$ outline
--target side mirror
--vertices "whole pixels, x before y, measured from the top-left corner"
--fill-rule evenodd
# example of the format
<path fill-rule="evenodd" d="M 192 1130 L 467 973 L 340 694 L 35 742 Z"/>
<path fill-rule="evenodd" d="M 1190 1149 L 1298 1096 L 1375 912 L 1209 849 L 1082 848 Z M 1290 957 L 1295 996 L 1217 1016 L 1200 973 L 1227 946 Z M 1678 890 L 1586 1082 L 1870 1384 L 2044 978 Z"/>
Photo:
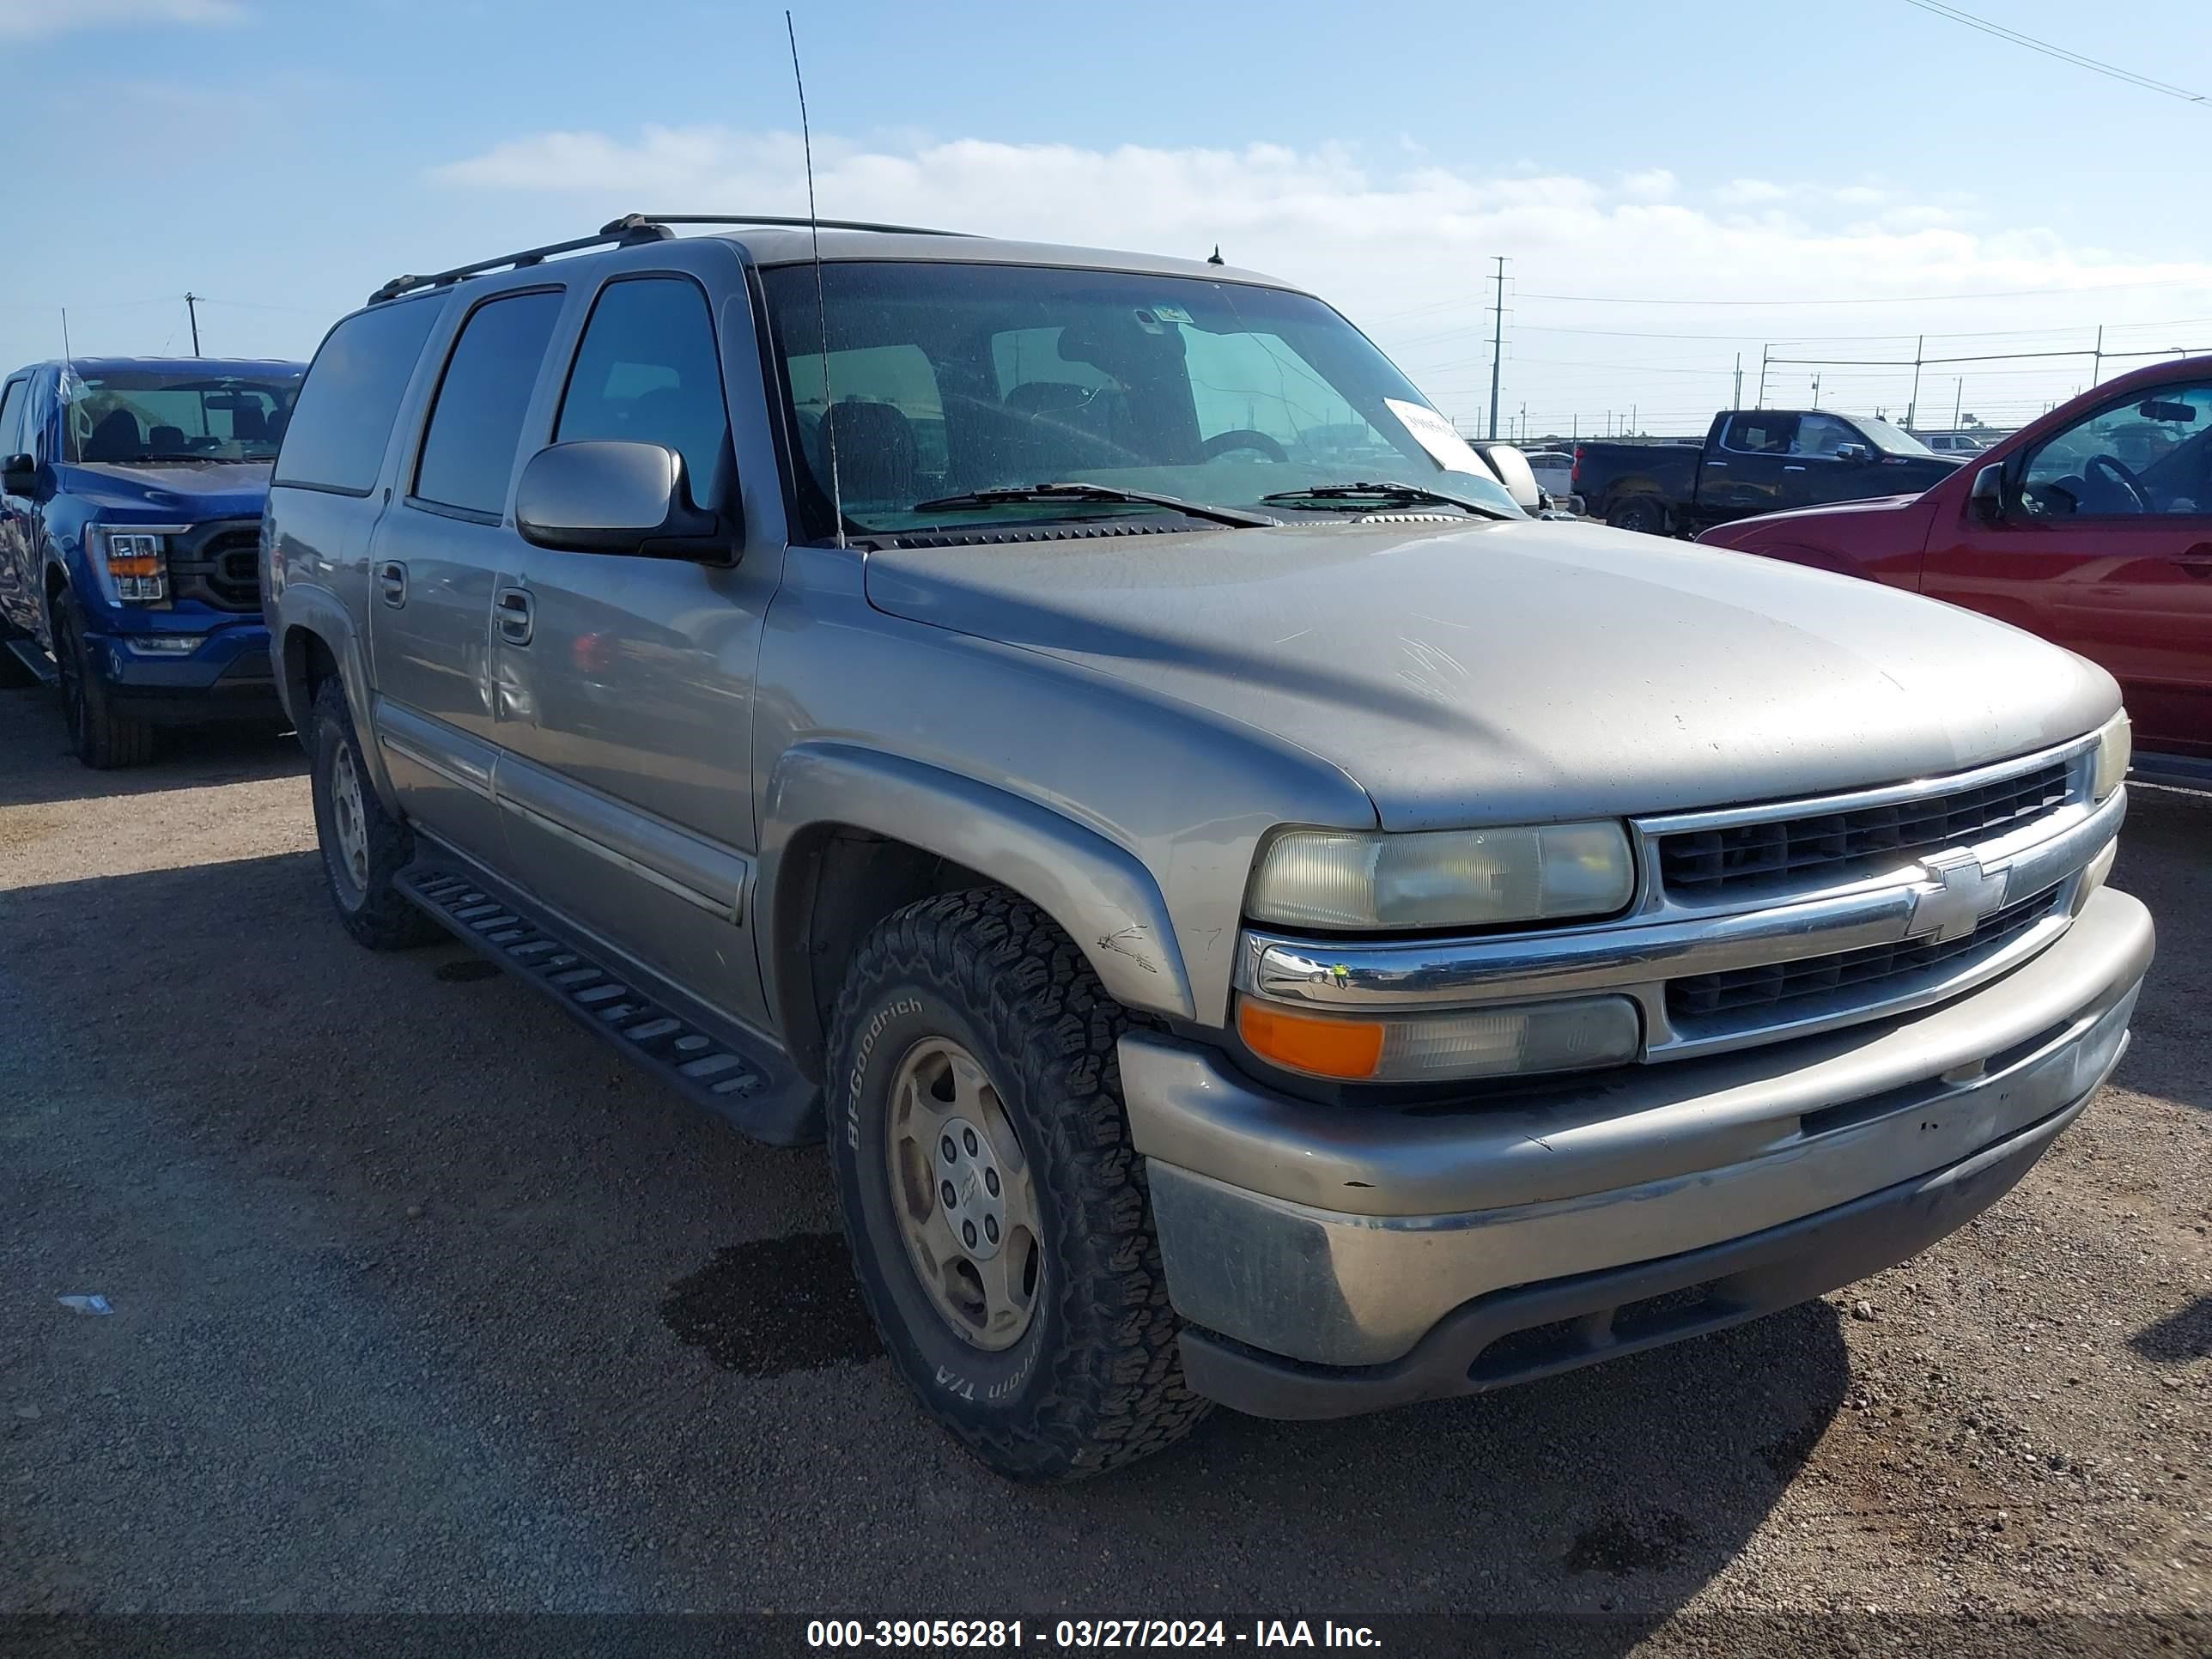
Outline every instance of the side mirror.
<path fill-rule="evenodd" d="M 1838 459 L 1848 462 L 1867 462 L 1873 459 L 1873 452 L 1869 446 L 1860 443 L 1847 443 L 1839 444 L 1835 453 Z"/>
<path fill-rule="evenodd" d="M 36 487 L 37 468 L 33 457 L 27 453 L 8 456 L 0 465 L 0 489 L 9 495 L 28 496 Z"/>
<path fill-rule="evenodd" d="M 728 562 L 738 550 L 718 514 L 690 506 L 684 460 L 677 452 L 660 444 L 623 441 L 580 441 L 550 446 L 533 455 L 524 468 L 516 496 L 516 526 L 526 541 L 548 549 Z"/>
<path fill-rule="evenodd" d="M 1969 500 L 1969 511 L 1972 517 L 1983 523 L 2000 524 L 2005 517 L 2005 490 L 2002 463 L 1983 465 L 1975 474 Z"/>

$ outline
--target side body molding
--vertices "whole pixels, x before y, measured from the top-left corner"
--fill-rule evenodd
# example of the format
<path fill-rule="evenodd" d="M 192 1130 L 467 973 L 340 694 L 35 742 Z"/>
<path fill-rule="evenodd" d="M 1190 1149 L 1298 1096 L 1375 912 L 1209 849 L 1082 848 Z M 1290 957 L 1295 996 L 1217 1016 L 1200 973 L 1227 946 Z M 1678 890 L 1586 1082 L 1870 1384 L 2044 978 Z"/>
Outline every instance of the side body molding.
<path fill-rule="evenodd" d="M 1109 992 L 1126 1006 L 1174 1017 L 1194 1018 L 1194 998 L 1164 898 L 1149 870 L 1127 850 L 1062 814 L 990 785 L 876 750 L 833 742 L 795 744 L 777 761 L 763 806 L 759 888 L 763 915 L 775 919 L 760 946 L 770 1006 L 780 1010 L 804 979 L 787 968 L 804 957 L 805 940 L 789 938 L 784 923 L 783 855 L 799 833 L 814 826 L 842 825 L 894 838 L 982 872 L 1024 895 L 1050 915 L 1083 951 Z"/>

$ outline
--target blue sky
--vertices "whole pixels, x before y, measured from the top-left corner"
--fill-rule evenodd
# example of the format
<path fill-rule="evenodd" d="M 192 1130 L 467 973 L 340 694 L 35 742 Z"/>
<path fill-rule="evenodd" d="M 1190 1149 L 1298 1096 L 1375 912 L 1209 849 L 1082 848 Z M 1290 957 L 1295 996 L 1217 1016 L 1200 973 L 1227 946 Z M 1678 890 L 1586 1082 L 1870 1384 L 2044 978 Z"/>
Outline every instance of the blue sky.
<path fill-rule="evenodd" d="M 2201 206 L 2211 112 L 1997 42 L 1898 0 L 1791 7 L 1741 0 L 1510 8 L 1471 4 L 1166 6 L 1127 0 L 1104 6 L 798 4 L 823 212 L 1200 255 L 1210 251 L 1310 283 L 1370 331 L 1451 416 L 1473 420 L 1486 407 L 1489 256 L 1510 259 L 1504 410 L 1537 429 L 1690 426 L 1731 399 L 1738 351 L 1751 395 L 1762 354 L 1859 361 L 1773 369 L 1769 401 L 1803 402 L 1820 372 L 1822 405 L 1903 412 L 1911 374 L 1865 360 L 1943 355 L 2088 347 L 2100 323 L 2112 349 L 2212 348 L 2212 222 Z M 0 364 L 56 354 L 64 302 L 78 352 L 183 350 L 185 289 L 198 291 L 209 351 L 307 356 L 325 327 L 383 278 L 580 233 L 629 208 L 803 210 L 793 95 L 780 6 L 471 0 L 0 0 L 0 46 L 19 111 L 0 142 L 19 230 L 0 278 Z M 2046 0 L 1974 0 L 1980 15 L 2095 57 L 2212 93 L 2212 8 L 2163 0 L 2103 14 Z M 1922 409 L 2016 420 L 2087 381 L 2087 357 L 1932 367 L 1923 374 Z"/>

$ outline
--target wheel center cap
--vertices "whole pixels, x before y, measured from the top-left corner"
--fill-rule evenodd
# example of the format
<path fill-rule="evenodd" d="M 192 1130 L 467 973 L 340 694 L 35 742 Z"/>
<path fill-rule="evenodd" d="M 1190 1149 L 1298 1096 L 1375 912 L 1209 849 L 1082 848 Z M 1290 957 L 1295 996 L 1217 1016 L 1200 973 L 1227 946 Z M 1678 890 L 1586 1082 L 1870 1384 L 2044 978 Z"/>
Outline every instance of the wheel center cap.
<path fill-rule="evenodd" d="M 985 1133 L 963 1117 L 945 1119 L 933 1160 L 938 1183 L 938 1198 L 946 1225 L 961 1249 L 974 1260 L 988 1261 L 998 1255 L 1004 1243 L 1006 1223 L 1003 1180 L 992 1145 Z"/>

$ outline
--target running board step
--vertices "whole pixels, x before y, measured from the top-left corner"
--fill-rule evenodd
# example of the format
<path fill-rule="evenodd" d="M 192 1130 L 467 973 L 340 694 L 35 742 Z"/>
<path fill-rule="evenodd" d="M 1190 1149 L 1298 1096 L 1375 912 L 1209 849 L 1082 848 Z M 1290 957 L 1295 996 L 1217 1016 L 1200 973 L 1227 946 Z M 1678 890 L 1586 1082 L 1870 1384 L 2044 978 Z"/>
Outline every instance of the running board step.
<path fill-rule="evenodd" d="M 793 1146 L 819 1140 L 823 1133 L 818 1091 L 787 1060 L 704 1015 L 675 1006 L 684 1001 L 665 989 L 640 989 L 641 975 L 605 966 L 592 950 L 571 943 L 502 886 L 471 866 L 432 850 L 400 872 L 397 884 L 404 896 L 482 954 L 550 996 L 578 1022 L 603 1037 L 685 1097 L 731 1120 L 748 1134 L 775 1145 Z"/>
<path fill-rule="evenodd" d="M 44 684 L 52 686 L 58 680 L 58 671 L 52 659 L 33 639 L 19 638 L 5 641 L 4 647 L 22 663 L 25 668 Z"/>

